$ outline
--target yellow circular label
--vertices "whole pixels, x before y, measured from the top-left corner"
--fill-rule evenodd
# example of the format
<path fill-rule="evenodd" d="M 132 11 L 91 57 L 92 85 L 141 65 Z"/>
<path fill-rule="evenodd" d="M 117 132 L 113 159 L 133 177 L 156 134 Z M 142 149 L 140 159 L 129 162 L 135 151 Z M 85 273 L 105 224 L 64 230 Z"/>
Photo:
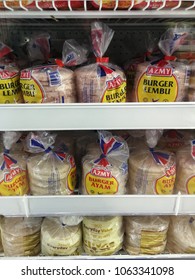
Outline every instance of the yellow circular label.
<path fill-rule="evenodd" d="M 187 193 L 190 194 L 195 194 L 195 176 L 193 176 L 189 178 L 186 184 Z"/>
<path fill-rule="evenodd" d="M 118 181 L 112 176 L 109 178 L 96 176 L 92 174 L 90 172 L 86 175 L 85 180 L 85 186 L 86 190 L 89 195 L 93 195 L 110 194 L 114 194 L 118 192 Z"/>
<path fill-rule="evenodd" d="M 115 77 L 111 80 L 106 81 L 106 89 L 103 95 L 101 102 L 104 103 L 121 103 L 126 102 L 126 81 L 122 79 L 120 75 L 116 77 Z"/>
<path fill-rule="evenodd" d="M 68 175 L 68 187 L 71 192 L 73 192 L 76 186 L 77 179 L 76 174 L 76 166 L 75 166 L 71 168 Z"/>
<path fill-rule="evenodd" d="M 26 78 L 22 78 L 21 76 L 20 83 L 22 92 L 25 103 L 42 103 L 44 98 L 44 91 L 41 85 L 38 81 L 32 78 L 32 77 L 28 79 Z"/>
<path fill-rule="evenodd" d="M 23 99 L 22 94 L 20 88 L 20 83 L 19 76 L 17 75 L 14 76 L 6 79 L 0 79 L 0 102 L 1 104 L 18 103 L 23 103 Z"/>
<path fill-rule="evenodd" d="M 175 179 L 176 175 L 175 174 L 168 177 L 166 176 L 163 176 L 160 178 L 156 180 L 155 186 L 155 190 L 156 194 L 163 195 L 168 195 L 173 193 L 174 186 L 175 182 Z"/>
<path fill-rule="evenodd" d="M 174 75 L 170 76 L 161 76 L 149 75 L 145 72 L 141 77 L 138 82 L 136 90 L 137 101 L 140 102 L 172 102 L 176 101 L 178 94 L 178 83 L 176 78 Z"/>
<path fill-rule="evenodd" d="M 27 194 L 29 189 L 28 187 L 27 176 L 26 171 L 21 169 L 17 167 L 18 168 L 11 169 L 7 172 L 4 173 L 4 181 L 3 179 L 0 183 L 0 196 L 9 196 L 22 195 Z"/>

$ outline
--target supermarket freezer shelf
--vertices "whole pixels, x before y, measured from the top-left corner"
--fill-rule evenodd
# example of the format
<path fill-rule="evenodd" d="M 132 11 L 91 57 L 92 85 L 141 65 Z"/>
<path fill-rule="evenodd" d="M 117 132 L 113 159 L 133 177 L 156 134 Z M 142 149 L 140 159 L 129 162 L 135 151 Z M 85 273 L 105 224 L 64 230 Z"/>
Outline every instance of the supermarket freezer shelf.
<path fill-rule="evenodd" d="M 9 216 L 24 216 L 28 217 L 32 216 L 37 217 L 68 215 L 97 216 L 107 216 L 120 215 L 124 216 L 129 215 L 188 215 L 195 214 L 195 195 L 181 195 L 164 195 L 160 196 L 156 195 L 111 195 L 107 196 L 105 195 L 97 196 L 99 195 L 90 196 L 86 195 L 64 196 L 27 196 L 27 195 L 19 197 L 14 196 L 0 197 L 0 215 Z"/>
<path fill-rule="evenodd" d="M 1 121 L 0 126 L 0 131 L 16 131 L 47 130 L 73 130 L 120 129 L 173 129 L 194 129 L 195 125 L 195 102 L 181 102 L 173 103 L 168 103 L 98 103 L 83 103 L 55 104 L 12 104 L 0 105 L 0 117 Z"/>

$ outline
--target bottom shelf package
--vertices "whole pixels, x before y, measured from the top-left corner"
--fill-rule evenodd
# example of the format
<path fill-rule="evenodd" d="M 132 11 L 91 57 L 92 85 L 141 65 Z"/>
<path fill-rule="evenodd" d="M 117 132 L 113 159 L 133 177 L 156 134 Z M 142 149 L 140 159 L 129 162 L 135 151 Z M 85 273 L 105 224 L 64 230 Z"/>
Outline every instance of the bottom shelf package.
<path fill-rule="evenodd" d="M 1 234 L 0 249 L 4 257 L 39 256 L 77 256 L 81 255 L 98 256 L 109 256 L 122 254 L 133 255 L 156 255 L 168 253 L 173 254 L 195 254 L 195 220 L 193 216 L 127 216 L 129 217 L 113 216 L 83 217 L 74 216 L 67 216 L 63 217 L 53 217 L 37 218 L 28 217 L 1 217 Z"/>

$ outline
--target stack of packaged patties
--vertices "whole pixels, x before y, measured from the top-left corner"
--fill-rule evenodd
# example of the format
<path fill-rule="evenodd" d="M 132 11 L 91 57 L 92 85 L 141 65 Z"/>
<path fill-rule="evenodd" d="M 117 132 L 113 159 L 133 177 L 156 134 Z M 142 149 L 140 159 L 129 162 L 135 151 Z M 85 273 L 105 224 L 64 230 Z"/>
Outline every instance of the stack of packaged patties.
<path fill-rule="evenodd" d="M 92 64 L 82 67 L 78 68 L 75 72 L 76 78 L 76 83 L 78 95 L 78 101 L 82 103 L 105 103 L 126 102 L 126 78 L 123 70 L 119 67 L 109 62 L 109 57 L 103 57 L 114 35 L 114 31 L 105 24 L 101 22 L 93 22 L 91 25 L 91 39 L 94 53 L 96 57 L 96 63 Z"/>
<path fill-rule="evenodd" d="M 129 150 L 126 142 L 120 137 L 114 136 L 110 133 L 106 131 L 99 131 L 99 143 L 96 143 L 90 146 L 87 153 L 83 158 L 82 163 L 82 180 L 81 193 L 91 195 L 109 195 L 126 194 L 126 187 L 128 176 L 128 172 L 127 163 L 129 155 Z M 104 216 L 102 217 L 85 217 L 83 220 L 83 246 L 86 253 L 92 255 L 110 255 L 118 252 L 122 248 L 123 238 L 123 221 L 122 217 L 112 217 Z"/>
<path fill-rule="evenodd" d="M 26 138 L 26 145 L 25 150 L 32 155 L 28 158 L 27 165 L 29 180 L 30 193 L 33 195 L 68 195 L 73 194 L 76 183 L 76 168 L 75 164 L 74 157 L 65 151 L 63 146 L 57 150 L 54 149 L 54 146 L 56 135 L 48 132 L 39 132 L 35 133 L 29 133 Z"/>
<path fill-rule="evenodd" d="M 187 70 L 186 64 L 176 61 L 176 58 L 173 54 L 181 44 L 188 34 L 188 29 L 182 28 L 176 26 L 175 28 L 169 28 L 161 37 L 158 45 L 160 49 L 164 55 L 163 59 L 160 59 L 156 61 L 140 63 L 137 67 L 137 72 L 135 78 L 132 102 L 176 102 L 185 101 L 186 97 L 186 91 L 188 83 Z"/>

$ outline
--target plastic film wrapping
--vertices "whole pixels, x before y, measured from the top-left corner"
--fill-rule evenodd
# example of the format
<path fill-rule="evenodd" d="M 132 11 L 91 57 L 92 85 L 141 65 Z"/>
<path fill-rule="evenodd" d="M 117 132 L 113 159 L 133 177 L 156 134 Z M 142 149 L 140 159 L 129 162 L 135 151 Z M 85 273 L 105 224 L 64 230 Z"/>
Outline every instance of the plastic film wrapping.
<path fill-rule="evenodd" d="M 131 154 L 129 160 L 129 179 L 127 188 L 130 194 L 154 194 L 165 195 L 172 194 L 174 190 L 175 180 L 176 174 L 176 162 L 175 155 L 169 152 L 162 150 L 157 149 L 151 150 L 147 148 L 136 148 Z"/>
<path fill-rule="evenodd" d="M 161 37 L 159 41 L 159 48 L 162 52 L 164 54 L 164 58 L 158 61 L 150 63 L 146 62 L 139 64 L 137 68 L 137 73 L 135 79 L 133 94 L 133 101 L 142 102 L 176 102 L 184 100 L 186 96 L 186 88 L 187 68 L 185 64 L 177 62 L 175 62 L 176 58 L 172 55 L 183 42 L 188 34 L 189 29 L 185 28 L 180 28 L 176 26 L 175 28 L 169 28 Z"/>
<path fill-rule="evenodd" d="M 123 238 L 123 218 L 118 216 L 114 217 L 84 217 L 83 222 L 83 246 L 86 253 L 90 255 L 101 256 L 111 255 L 116 253 L 122 248 Z"/>
<path fill-rule="evenodd" d="M 2 136 L 3 136 L 4 151 L 0 155 L 0 195 L 4 196 L 8 196 L 23 195 L 28 193 L 29 191 L 27 173 L 27 169 L 26 162 L 27 156 L 21 151 L 19 152 L 14 149 L 14 147 L 22 134 L 18 132 L 4 132 Z"/>
<path fill-rule="evenodd" d="M 78 94 L 78 101 L 82 103 L 95 103 L 93 102 L 101 103 L 126 102 L 126 78 L 123 70 L 119 67 L 110 63 L 108 57 L 103 57 L 114 34 L 114 33 L 106 24 L 99 22 L 93 22 L 91 25 L 91 36 L 94 53 L 96 57 L 96 63 L 92 64 L 82 67 L 78 68 L 75 72 L 77 90 Z"/>
<path fill-rule="evenodd" d="M 126 193 L 126 187 L 128 176 L 128 167 L 127 163 L 129 155 L 129 151 L 127 143 L 120 137 L 114 136 L 110 133 L 106 131 L 100 131 L 99 134 L 100 143 L 99 144 L 100 150 L 95 144 L 95 148 L 91 148 L 91 154 L 90 152 L 83 157 L 82 162 L 82 188 L 81 190 L 82 194 L 96 195 L 99 194 L 122 194 Z"/>
<path fill-rule="evenodd" d="M 175 184 L 176 192 L 180 192 L 182 194 L 195 194 L 195 157 L 194 148 L 195 142 L 193 139 L 190 146 L 190 143 L 186 146 L 183 147 L 176 152 L 176 163 L 177 167 L 176 174 L 176 182 Z"/>
<path fill-rule="evenodd" d="M 67 256 L 74 255 L 78 255 L 81 253 L 82 249 L 82 239 L 81 222 L 81 218 L 77 221 L 74 220 L 76 219 L 72 219 L 72 221 L 69 221 L 70 225 L 66 224 L 67 220 L 66 219 L 56 218 L 51 217 L 49 218 L 45 218 L 42 224 L 41 231 L 41 250 L 43 255 L 50 255 L 54 256 L 59 255 Z"/>
<path fill-rule="evenodd" d="M 155 254 L 160 254 L 164 252 L 167 240 L 167 234 L 169 223 L 169 218 L 165 217 L 157 216 L 139 217 L 135 217 L 125 217 L 125 222 L 124 220 L 125 227 L 124 250 L 131 255 L 148 254 L 154 255 Z"/>
<path fill-rule="evenodd" d="M 195 252 L 195 217 L 193 216 L 176 216 L 178 217 L 172 216 L 170 222 L 170 226 L 169 226 L 167 242 L 166 251 L 168 251 L 168 253 L 179 254 L 194 254 Z"/>
<path fill-rule="evenodd" d="M 40 241 L 40 237 L 42 218 L 22 218 L 4 217 L 2 223 L 1 227 L 2 241 L 5 256 L 36 256 L 40 253 L 41 249 Z"/>
<path fill-rule="evenodd" d="M 76 185 L 76 168 L 73 156 L 63 151 L 53 151 L 52 146 L 55 140 L 55 135 L 46 132 L 36 133 L 30 133 L 27 138 L 26 142 L 29 147 L 27 150 L 38 154 L 28 158 L 27 165 L 29 178 L 30 190 L 31 194 L 36 195 L 68 195 L 73 193 Z"/>

